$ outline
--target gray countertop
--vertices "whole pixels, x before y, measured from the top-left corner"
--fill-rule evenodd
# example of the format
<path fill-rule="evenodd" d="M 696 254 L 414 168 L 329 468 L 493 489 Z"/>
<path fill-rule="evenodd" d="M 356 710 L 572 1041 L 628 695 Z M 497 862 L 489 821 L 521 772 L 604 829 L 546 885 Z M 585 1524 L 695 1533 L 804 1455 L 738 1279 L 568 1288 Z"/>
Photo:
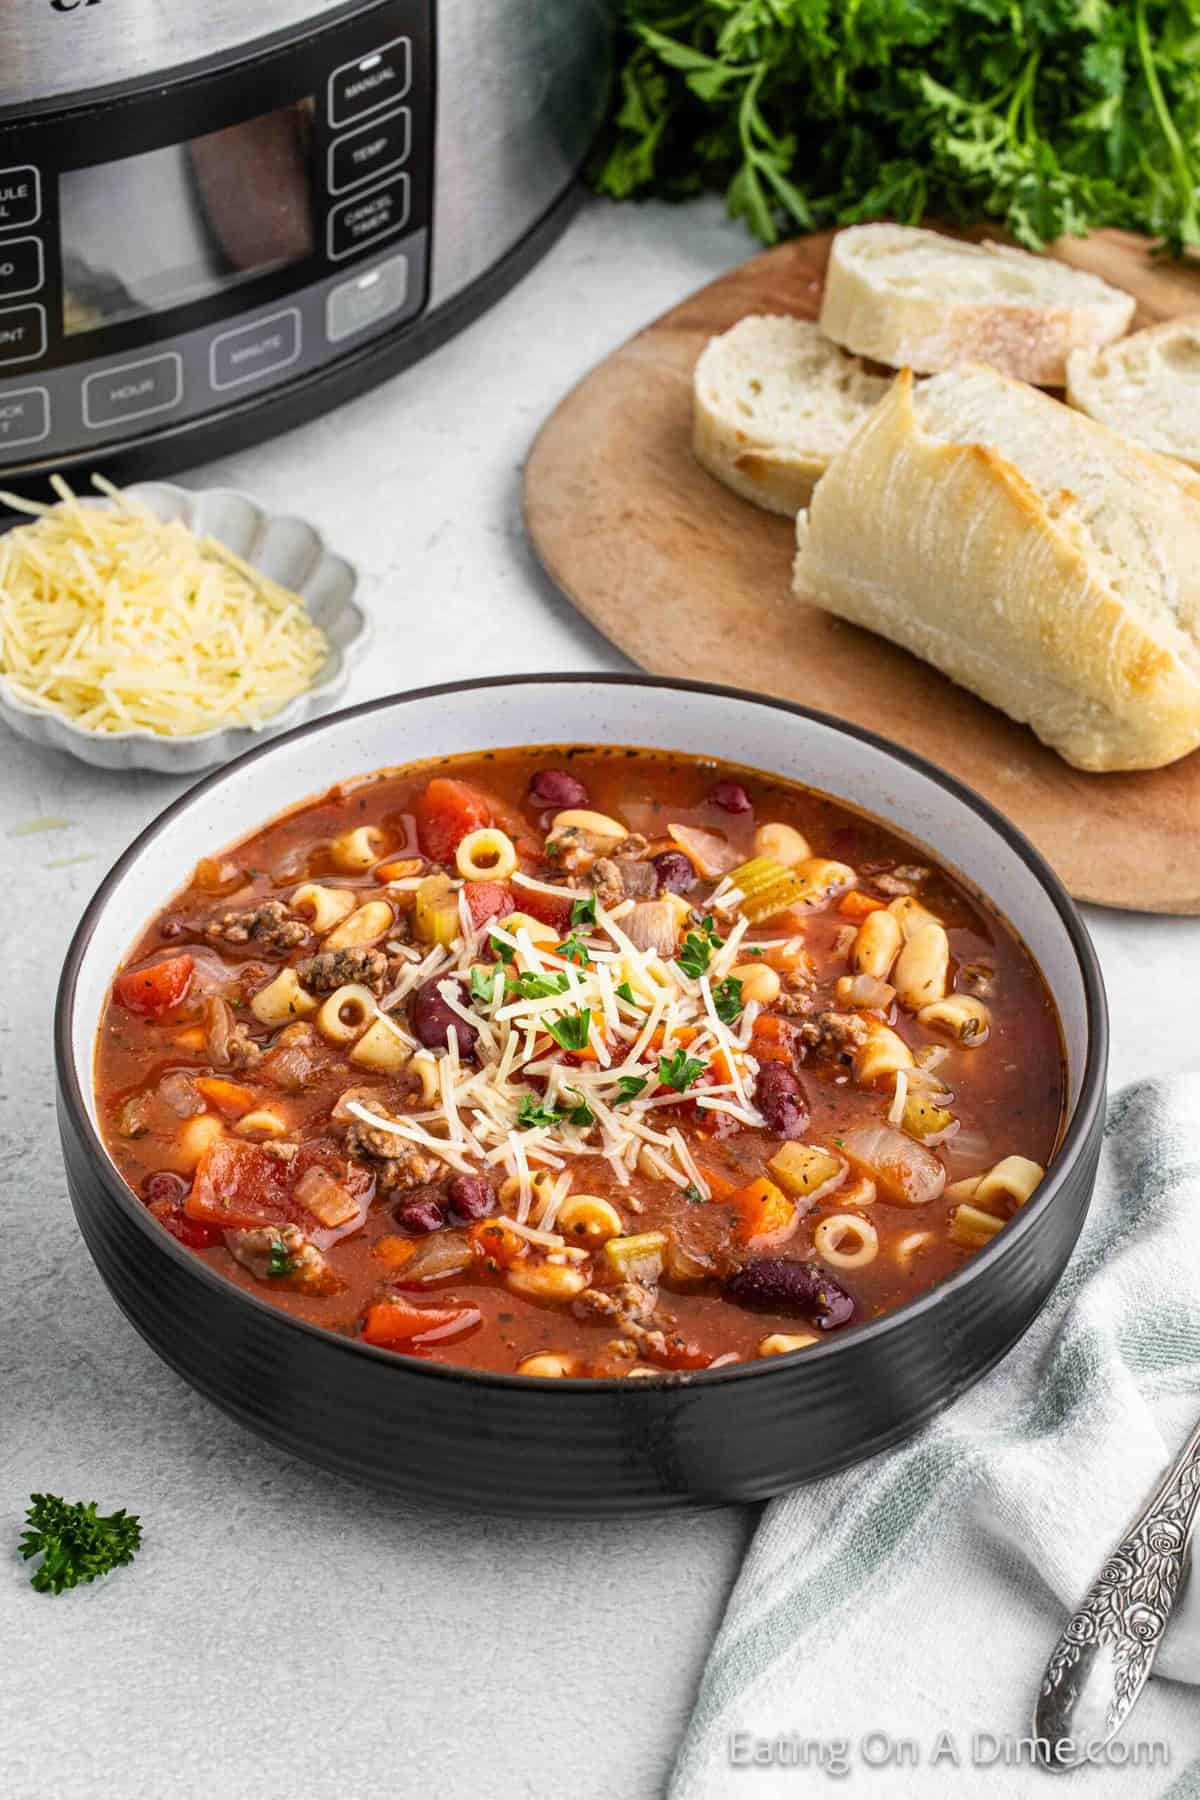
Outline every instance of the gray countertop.
<path fill-rule="evenodd" d="M 5 1291 L 0 1316 L 0 1625 L 0 1792 L 9 1800 L 189 1800 L 413 1794 L 639 1800 L 658 1793 L 753 1518 L 743 1510 L 601 1525 L 523 1523 L 414 1512 L 295 1462 L 243 1433 L 156 1361 L 115 1309 L 82 1247 L 67 1202 L 54 1122 L 50 1027 L 60 958 L 82 907 L 112 859 L 183 784 L 152 775 L 110 776 L 11 738 L 0 726 L 0 834 L 16 923 L 0 973 L 0 1166 L 3 1170 Z M 570 384 L 640 324 L 746 255 L 748 242 L 713 203 L 681 210 L 591 205 L 528 280 L 465 333 L 385 387 L 287 437 L 182 477 L 185 484 L 228 483 L 311 518 L 358 563 L 378 634 L 347 699 L 468 675 L 541 668 L 620 669 L 626 665 L 545 583 L 523 543 L 518 472 L 537 425 Z M 1179 993 L 1200 962 L 1200 922 L 1090 913 L 1114 1008 L 1113 1084 L 1192 1062 L 1192 1024 Z M 133 1569 L 56 1601 L 34 1593 L 13 1551 L 29 1492 L 42 1488 L 140 1512 L 146 1544 Z M 45 834 L 9 836 L 39 816 L 68 821 Z"/>

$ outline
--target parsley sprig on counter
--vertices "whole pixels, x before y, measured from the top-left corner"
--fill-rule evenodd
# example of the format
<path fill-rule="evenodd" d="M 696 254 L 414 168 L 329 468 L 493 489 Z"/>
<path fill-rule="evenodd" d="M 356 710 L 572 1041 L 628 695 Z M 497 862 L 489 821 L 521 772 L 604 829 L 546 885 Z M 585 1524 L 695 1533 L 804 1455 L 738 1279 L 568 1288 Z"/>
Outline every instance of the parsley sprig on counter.
<path fill-rule="evenodd" d="M 33 1494 L 26 1515 L 26 1529 L 19 1542 L 21 1556 L 27 1560 L 40 1556 L 41 1560 L 30 1576 L 31 1585 L 40 1592 L 56 1594 L 92 1580 L 132 1561 L 141 1543 L 140 1520 L 122 1509 L 110 1515 L 98 1515 L 96 1503 L 68 1503 L 56 1495 Z"/>
<path fill-rule="evenodd" d="M 1191 0 L 862 0 L 850 7 L 816 0 L 622 0 L 619 70 L 609 128 L 592 171 L 596 187 L 615 198 L 653 194 L 679 199 L 712 187 L 725 191 L 729 209 L 767 243 L 794 232 L 888 216 L 913 224 L 926 213 L 950 221 L 997 220 L 1030 248 L 1098 224 L 1138 229 L 1163 238 L 1173 250 L 1200 250 L 1200 60 L 1197 17 Z"/>

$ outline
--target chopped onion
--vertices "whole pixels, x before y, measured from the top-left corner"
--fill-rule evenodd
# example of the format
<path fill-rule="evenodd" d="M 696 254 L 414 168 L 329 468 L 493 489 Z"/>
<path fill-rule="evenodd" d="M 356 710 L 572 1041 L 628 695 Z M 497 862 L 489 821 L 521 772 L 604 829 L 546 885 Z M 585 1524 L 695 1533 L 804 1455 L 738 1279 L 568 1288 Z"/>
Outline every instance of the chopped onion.
<path fill-rule="evenodd" d="M 234 1023 L 232 1010 L 226 1001 L 219 996 L 211 995 L 205 1004 L 206 1045 L 210 1060 L 214 1065 L 223 1066 L 228 1063 L 228 1046 Z"/>
<path fill-rule="evenodd" d="M 861 973 L 840 978 L 835 985 L 835 996 L 840 1005 L 886 1012 L 895 997 L 895 989 L 889 984 L 869 974 Z"/>
<path fill-rule="evenodd" d="M 914 1206 L 926 1204 L 940 1196 L 946 1184 L 946 1172 L 938 1158 L 930 1151 L 901 1132 L 886 1124 L 857 1127 L 845 1136 L 841 1148 L 852 1165 L 875 1180 L 882 1198 L 890 1202 Z"/>
<path fill-rule="evenodd" d="M 737 866 L 741 859 L 739 853 L 722 837 L 715 833 L 683 825 L 673 823 L 668 826 L 669 836 L 688 856 L 700 875 L 707 879 L 715 879 Z"/>
<path fill-rule="evenodd" d="M 977 1174 L 989 1167 L 996 1160 L 985 1135 L 979 1130 L 961 1128 L 947 1144 L 945 1153 L 952 1178 L 967 1174 Z"/>
<path fill-rule="evenodd" d="M 295 1199 L 325 1227 L 332 1229 L 345 1224 L 358 1215 L 360 1208 L 353 1196 L 320 1165 L 313 1165 L 306 1170 L 297 1183 L 294 1192 Z"/>
<path fill-rule="evenodd" d="M 470 1267 L 474 1259 L 470 1241 L 465 1233 L 441 1230 L 432 1234 L 419 1244 L 412 1257 L 403 1266 L 395 1285 L 406 1287 L 411 1285 L 422 1286 L 460 1274 Z"/>
<path fill-rule="evenodd" d="M 665 959 L 674 956 L 677 937 L 677 913 L 668 900 L 636 903 L 622 920 L 622 928 L 635 947 L 643 951 L 652 951 Z"/>

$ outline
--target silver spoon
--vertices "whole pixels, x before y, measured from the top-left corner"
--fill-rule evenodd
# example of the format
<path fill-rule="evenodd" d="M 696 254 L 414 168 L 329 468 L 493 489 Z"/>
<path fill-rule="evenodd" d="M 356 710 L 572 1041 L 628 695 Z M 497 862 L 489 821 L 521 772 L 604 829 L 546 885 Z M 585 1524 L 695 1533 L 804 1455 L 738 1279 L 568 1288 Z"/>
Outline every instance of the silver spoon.
<path fill-rule="evenodd" d="M 1067 1623 L 1048 1662 L 1034 1714 L 1039 1756 L 1048 1768 L 1062 1770 L 1079 1767 L 1084 1745 L 1094 1753 L 1120 1731 L 1149 1675 L 1189 1564 L 1190 1541 L 1200 1499 L 1200 1429 L 1198 1425 L 1149 1501 L 1105 1563 L 1082 1604 Z"/>

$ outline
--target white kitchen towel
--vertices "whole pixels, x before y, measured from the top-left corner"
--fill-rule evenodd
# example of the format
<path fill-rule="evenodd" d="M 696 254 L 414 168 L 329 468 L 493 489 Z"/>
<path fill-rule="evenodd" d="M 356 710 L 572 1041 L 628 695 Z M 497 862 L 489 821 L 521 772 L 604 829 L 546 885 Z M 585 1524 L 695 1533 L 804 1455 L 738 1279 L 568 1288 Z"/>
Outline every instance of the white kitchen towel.
<path fill-rule="evenodd" d="M 1031 1740 L 1034 1699 L 1054 1639 L 1185 1439 L 1200 1410 L 1200 1073 L 1125 1089 L 1110 1104 L 1096 1195 L 1076 1253 L 1046 1309 L 1004 1362 L 909 1444 L 768 1504 L 729 1602 L 670 1782 L 670 1800 L 761 1800 L 848 1789 L 885 1800 L 1044 1797 L 1058 1778 L 1088 1797 L 1200 1796 L 1200 1697 L 1189 1683 L 1200 1682 L 1200 1579 L 1183 1596 L 1142 1699 L 1108 1757 L 1060 1779 L 1033 1764 Z"/>

